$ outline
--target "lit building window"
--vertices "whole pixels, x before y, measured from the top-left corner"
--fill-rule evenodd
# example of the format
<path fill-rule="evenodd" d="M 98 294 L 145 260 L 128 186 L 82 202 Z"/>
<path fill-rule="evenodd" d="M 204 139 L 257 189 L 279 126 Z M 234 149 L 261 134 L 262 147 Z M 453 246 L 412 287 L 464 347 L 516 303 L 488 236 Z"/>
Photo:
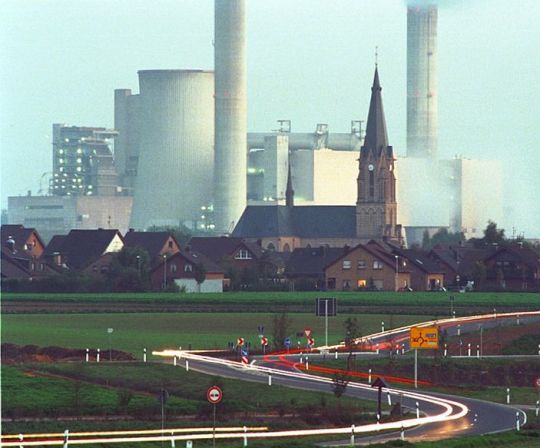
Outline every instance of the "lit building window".
<path fill-rule="evenodd" d="M 64 154 L 64 150 L 63 149 L 59 149 L 59 154 Z"/>
<path fill-rule="evenodd" d="M 357 282 L 357 288 L 365 288 L 367 285 L 367 281 L 364 279 L 358 279 Z"/>
<path fill-rule="evenodd" d="M 80 148 L 77 149 L 77 154 L 82 154 L 82 149 Z"/>
<path fill-rule="evenodd" d="M 77 158 L 77 163 L 82 163 L 82 159 L 81 158 Z"/>
<path fill-rule="evenodd" d="M 82 170 L 82 168 L 80 167 L 78 167 L 76 168 L 77 172 L 81 172 Z"/>
<path fill-rule="evenodd" d="M 62 158 L 60 158 L 58 159 L 59 163 L 63 164 L 64 163 L 64 159 Z"/>
<path fill-rule="evenodd" d="M 59 167 L 59 171 L 62 172 L 64 171 L 64 168 L 63 167 Z"/>

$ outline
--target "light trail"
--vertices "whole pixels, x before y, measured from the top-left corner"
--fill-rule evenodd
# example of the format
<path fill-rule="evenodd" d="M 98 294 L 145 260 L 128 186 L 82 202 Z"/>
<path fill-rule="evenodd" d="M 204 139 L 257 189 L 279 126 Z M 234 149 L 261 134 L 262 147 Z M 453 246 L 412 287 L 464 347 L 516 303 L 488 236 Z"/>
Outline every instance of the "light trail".
<path fill-rule="evenodd" d="M 438 326 L 443 328 L 450 327 L 463 323 L 471 323 L 496 319 L 503 319 L 529 317 L 536 316 L 540 317 L 540 311 L 528 311 L 526 312 L 494 313 L 479 315 L 433 320 L 411 325 L 401 327 L 383 332 L 379 332 L 358 338 L 354 340 L 354 344 L 359 345 L 369 343 L 371 340 L 382 337 L 386 337 L 387 339 L 393 335 L 401 335 L 401 339 L 397 339 L 393 342 L 399 342 L 408 339 L 408 334 L 402 335 L 401 334 L 410 330 L 411 327 L 423 327 Z M 337 350 L 346 348 L 344 343 L 330 346 L 319 346 L 316 350 Z"/>
<path fill-rule="evenodd" d="M 157 429 L 135 430 L 105 431 L 81 432 L 70 432 L 68 437 L 105 436 L 135 435 L 152 434 L 160 434 L 191 433 L 210 432 L 214 429 L 211 427 L 195 427 L 191 428 L 173 428 Z M 64 433 L 34 433 L 32 434 L 24 435 L 24 439 L 33 438 L 43 438 L 64 437 Z M 243 431 L 245 427 L 216 427 L 215 432 L 230 432 Z M 253 432 L 267 431 L 269 427 L 246 427 L 246 431 Z M 19 435 L 1 435 L 0 439 L 12 439 L 19 438 Z"/>

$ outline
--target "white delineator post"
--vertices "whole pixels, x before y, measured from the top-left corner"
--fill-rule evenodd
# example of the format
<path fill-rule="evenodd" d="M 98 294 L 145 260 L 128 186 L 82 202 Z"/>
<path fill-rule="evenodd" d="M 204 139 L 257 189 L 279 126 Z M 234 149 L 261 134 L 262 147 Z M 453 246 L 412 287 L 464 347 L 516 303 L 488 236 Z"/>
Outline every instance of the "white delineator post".
<path fill-rule="evenodd" d="M 145 347 L 143 350 L 143 362 L 146 363 L 147 361 L 147 350 Z"/>
<path fill-rule="evenodd" d="M 100 361 L 100 350 L 98 347 L 96 357 L 96 362 L 99 363 Z"/>
<path fill-rule="evenodd" d="M 86 348 L 85 362 L 89 362 L 89 348 Z"/>

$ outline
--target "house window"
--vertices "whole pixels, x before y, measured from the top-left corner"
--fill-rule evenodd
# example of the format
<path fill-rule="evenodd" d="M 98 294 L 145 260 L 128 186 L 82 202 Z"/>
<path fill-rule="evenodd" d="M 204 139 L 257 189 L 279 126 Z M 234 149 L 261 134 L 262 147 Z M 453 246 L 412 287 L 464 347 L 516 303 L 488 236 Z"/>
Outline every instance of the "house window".
<path fill-rule="evenodd" d="M 100 272 L 103 273 L 107 273 L 109 270 L 109 266 L 105 265 L 101 266 L 100 267 Z"/>
<path fill-rule="evenodd" d="M 345 270 L 350 270 L 352 265 L 352 262 L 349 260 L 344 260 L 342 264 L 342 269 Z"/>
<path fill-rule="evenodd" d="M 273 251 L 275 250 L 275 247 L 273 243 L 271 241 L 269 244 L 268 242 L 267 249 Z"/>
<path fill-rule="evenodd" d="M 327 288 L 331 290 L 334 290 L 336 287 L 336 278 L 328 278 L 327 284 Z"/>
<path fill-rule="evenodd" d="M 362 260 L 358 260 L 357 265 L 357 269 L 359 270 L 364 269 L 366 268 L 366 264 L 365 260 L 361 259 Z"/>
<path fill-rule="evenodd" d="M 186 263 L 184 266 L 184 272 L 191 272 L 193 271 L 193 267 L 192 264 Z"/>
<path fill-rule="evenodd" d="M 173 241 L 169 240 L 168 242 L 168 246 L 169 248 L 173 248 Z"/>
<path fill-rule="evenodd" d="M 383 264 L 382 262 L 378 260 L 374 260 L 373 263 L 373 269 L 378 270 L 382 270 L 383 268 Z"/>
<path fill-rule="evenodd" d="M 237 253 L 236 257 L 234 258 L 244 260 L 252 259 L 250 252 L 246 249 L 240 249 Z"/>
<path fill-rule="evenodd" d="M 177 271 L 177 265 L 173 263 L 174 264 L 170 264 L 170 272 L 172 273 Z"/>
<path fill-rule="evenodd" d="M 44 271 L 44 264 L 42 263 L 39 264 L 39 269 L 40 271 Z"/>
<path fill-rule="evenodd" d="M 348 279 L 344 279 L 342 283 L 342 289 L 345 290 L 349 290 L 350 288 L 350 284 L 352 282 Z"/>
<path fill-rule="evenodd" d="M 366 287 L 367 285 L 367 281 L 364 279 L 358 279 L 357 282 L 357 288 L 361 289 Z"/>

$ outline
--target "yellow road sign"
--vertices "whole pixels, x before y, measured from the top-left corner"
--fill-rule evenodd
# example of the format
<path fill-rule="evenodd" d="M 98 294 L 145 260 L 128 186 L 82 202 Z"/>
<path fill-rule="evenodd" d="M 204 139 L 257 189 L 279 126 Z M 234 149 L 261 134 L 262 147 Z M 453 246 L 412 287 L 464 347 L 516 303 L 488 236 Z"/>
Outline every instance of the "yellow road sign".
<path fill-rule="evenodd" d="M 411 327 L 410 332 L 410 349 L 439 349 L 438 332 L 438 327 Z"/>

